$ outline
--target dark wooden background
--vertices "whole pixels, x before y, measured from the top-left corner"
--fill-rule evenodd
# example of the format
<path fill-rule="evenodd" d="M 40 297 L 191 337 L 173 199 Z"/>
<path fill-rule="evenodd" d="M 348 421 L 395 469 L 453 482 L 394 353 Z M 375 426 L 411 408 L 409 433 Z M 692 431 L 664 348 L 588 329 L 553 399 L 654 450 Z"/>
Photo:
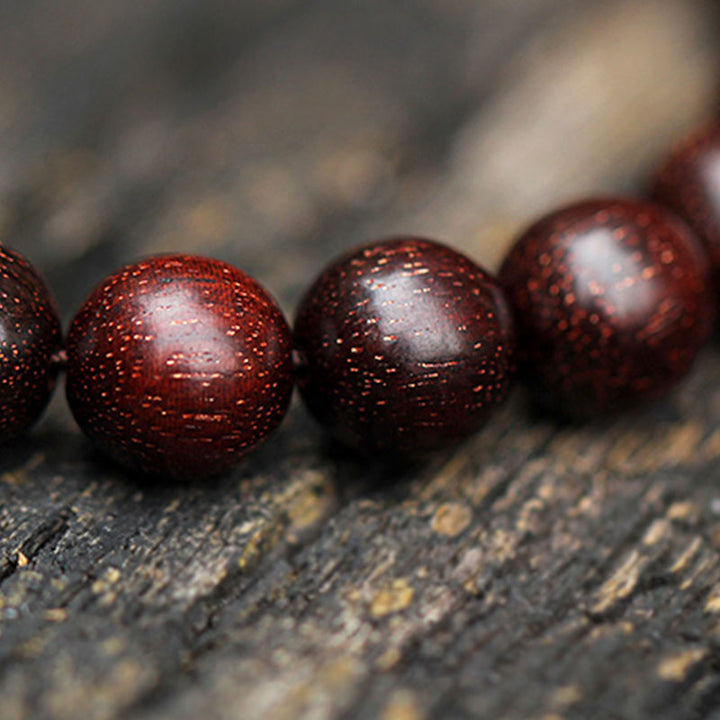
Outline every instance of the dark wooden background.
<path fill-rule="evenodd" d="M 59 392 L 46 418 L 26 441 L 2 449 L 0 460 L 0 719 L 335 719 L 526 718 L 533 720 L 720 717 L 720 350 L 715 342 L 684 386 L 660 405 L 617 420 L 566 428 L 532 412 L 521 389 L 486 430 L 450 455 L 400 470 L 369 466 L 328 446 L 298 403 L 280 431 L 232 474 L 206 485 L 148 485 L 99 458 L 75 429 Z M 291 313 L 299 294 L 328 258 L 357 241 L 401 231 L 443 238 L 493 269 L 513 236 L 534 215 L 586 192 L 640 192 L 649 171 L 674 138 L 717 109 L 720 45 L 714 0 L 243 0 L 112 0 L 3 0 L 0 4 L 0 239 L 31 256 L 53 285 L 66 321 L 99 278 L 139 255 L 166 250 L 194 251 L 230 260 L 258 277 Z"/>

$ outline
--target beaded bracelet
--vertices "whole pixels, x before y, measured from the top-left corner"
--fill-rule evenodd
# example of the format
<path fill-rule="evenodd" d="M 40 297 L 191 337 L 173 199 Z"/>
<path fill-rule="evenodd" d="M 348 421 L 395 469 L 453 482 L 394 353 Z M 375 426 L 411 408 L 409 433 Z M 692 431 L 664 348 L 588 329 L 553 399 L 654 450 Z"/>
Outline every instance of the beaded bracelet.
<path fill-rule="evenodd" d="M 566 416 L 580 417 L 613 411 L 666 394 L 689 370 L 712 330 L 715 303 L 714 280 L 720 272 L 720 128 L 711 126 L 680 143 L 653 180 L 653 202 L 618 198 L 592 199 L 557 210 L 535 223 L 511 248 L 496 279 L 465 256 L 437 242 L 413 237 L 394 238 L 355 248 L 327 267 L 303 296 L 292 333 L 276 302 L 253 278 L 224 262 L 190 255 L 162 255 L 131 264 L 105 279 L 89 296 L 71 323 L 64 350 L 55 302 L 35 268 L 18 252 L 0 245 L 0 440 L 6 441 L 29 429 L 47 405 L 60 367 L 66 368 L 66 395 L 75 420 L 95 445 L 126 467 L 178 478 L 209 476 L 227 470 L 278 426 L 286 412 L 295 382 L 310 412 L 339 439 L 376 453 L 420 453 L 449 446 L 477 431 L 507 395 L 517 366 L 538 402 Z"/>

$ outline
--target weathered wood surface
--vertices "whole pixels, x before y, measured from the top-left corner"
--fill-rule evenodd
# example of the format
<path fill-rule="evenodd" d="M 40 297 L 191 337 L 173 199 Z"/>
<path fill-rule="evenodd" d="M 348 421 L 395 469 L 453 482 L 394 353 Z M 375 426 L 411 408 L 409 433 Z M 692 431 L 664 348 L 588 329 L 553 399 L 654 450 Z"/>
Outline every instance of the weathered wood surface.
<path fill-rule="evenodd" d="M 209 718 L 422 720 L 426 718 L 720 718 L 720 350 L 712 346 L 686 384 L 666 402 L 631 416 L 581 427 L 559 426 L 531 411 L 521 390 L 485 431 L 451 454 L 419 467 L 374 468 L 327 445 L 298 404 L 279 433 L 234 473 L 207 485 L 148 485 L 96 457 L 72 424 L 60 393 L 39 429 L 0 456 L 0 718 Z M 99 277 L 140 254 L 178 248 L 223 257 L 257 275 L 290 311 L 302 289 L 330 255 L 366 237 L 403 230 L 441 237 L 493 267 L 517 229 L 540 211 L 588 191 L 639 191 L 649 169 L 674 137 L 716 108 L 719 46 L 713 0 L 492 0 L 410 0 L 406 2 L 149 0 L 143 3 L 37 0 L 0 3 L 0 237 L 35 260 L 55 289 L 66 319 Z"/>

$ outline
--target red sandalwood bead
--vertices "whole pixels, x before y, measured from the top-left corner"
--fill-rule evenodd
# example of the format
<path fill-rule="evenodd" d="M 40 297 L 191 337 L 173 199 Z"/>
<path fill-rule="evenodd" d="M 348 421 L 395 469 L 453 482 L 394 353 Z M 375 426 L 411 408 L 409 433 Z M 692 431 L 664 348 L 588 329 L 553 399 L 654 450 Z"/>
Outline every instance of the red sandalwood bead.
<path fill-rule="evenodd" d="M 501 288 L 492 276 L 459 253 L 439 243 L 415 238 L 396 238 L 356 248 L 329 266 L 318 278 L 301 301 L 295 326 L 295 341 L 299 359 L 298 386 L 311 412 L 340 438 L 356 446 L 407 453 L 421 452 L 447 446 L 478 430 L 493 409 L 505 399 L 511 380 L 513 337 L 511 320 Z"/>
<path fill-rule="evenodd" d="M 274 301 L 256 281 L 236 268 L 216 260 L 186 255 L 165 255 L 129 265 L 107 278 L 88 298 L 73 321 L 67 341 L 67 394 L 71 409 L 81 428 L 97 445 L 121 463 L 156 474 L 183 477 L 209 476 L 229 468 L 279 424 L 287 409 L 293 384 L 290 329 Z"/>
<path fill-rule="evenodd" d="M 33 267 L 20 253 L 0 245 L 0 442 L 15 437 L 29 428 L 38 418 L 46 406 L 54 388 L 57 368 L 54 357 L 61 349 L 62 337 L 55 302 L 41 277 Z"/>
<path fill-rule="evenodd" d="M 713 125 L 695 132 L 678 143 L 670 155 L 660 167 L 653 181 L 652 192 L 654 199 L 671 209 L 686 220 L 704 244 L 710 257 L 716 283 L 720 276 L 720 125 Z"/>
<path fill-rule="evenodd" d="M 711 331 L 713 312 L 708 280 L 709 266 L 701 245 L 688 228 L 670 212 L 652 203 L 621 199 L 588 200 L 559 210 L 538 221 L 514 244 L 501 269 L 500 278 L 515 313 L 523 374 L 533 387 L 540 401 L 569 416 L 588 416 L 614 410 L 663 395 L 686 374 Z"/>

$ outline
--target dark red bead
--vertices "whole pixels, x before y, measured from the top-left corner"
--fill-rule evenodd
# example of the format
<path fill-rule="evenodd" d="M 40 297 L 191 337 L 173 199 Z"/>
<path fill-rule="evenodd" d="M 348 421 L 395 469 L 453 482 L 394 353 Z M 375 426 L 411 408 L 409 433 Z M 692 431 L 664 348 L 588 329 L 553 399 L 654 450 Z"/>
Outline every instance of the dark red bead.
<path fill-rule="evenodd" d="M 62 345 L 61 329 L 54 300 L 43 280 L 33 266 L 19 253 L 0 244 L 0 441 L 5 441 L 27 430 L 38 418 L 46 406 L 54 388 L 57 368 L 54 360 Z"/>
<path fill-rule="evenodd" d="M 356 446 L 409 453 L 445 447 L 478 430 L 495 407 L 505 400 L 511 381 L 513 334 L 509 311 L 497 281 L 469 259 L 442 244 L 415 238 L 399 238 L 377 242 L 351 251 L 328 267 L 310 288 L 300 305 L 295 326 L 295 341 L 299 359 L 298 386 L 311 412 L 340 438 Z"/>
<path fill-rule="evenodd" d="M 569 416 L 586 416 L 608 412 L 663 395 L 687 373 L 711 330 L 713 311 L 708 279 L 710 266 L 699 242 L 685 224 L 663 208 L 650 203 L 621 199 L 603 199 L 583 202 L 551 213 L 532 226 L 515 244 L 502 266 L 500 277 L 516 316 L 522 372 L 536 391 L 539 400 Z"/>
<path fill-rule="evenodd" d="M 218 473 L 232 466 L 280 423 L 286 411 L 293 386 L 290 330 L 275 302 L 259 284 L 243 272 L 221 261 L 186 255 L 169 255 L 150 258 L 126 267 L 106 279 L 85 302 L 72 323 L 67 342 L 67 393 L 70 406 L 80 427 L 101 448 L 123 464 L 156 474 L 178 477 L 201 477 Z"/>
<path fill-rule="evenodd" d="M 659 169 L 653 181 L 652 192 L 654 199 L 671 209 L 686 220 L 704 244 L 711 260 L 715 281 L 720 280 L 720 125 L 712 125 L 697 131 L 680 142 Z"/>

